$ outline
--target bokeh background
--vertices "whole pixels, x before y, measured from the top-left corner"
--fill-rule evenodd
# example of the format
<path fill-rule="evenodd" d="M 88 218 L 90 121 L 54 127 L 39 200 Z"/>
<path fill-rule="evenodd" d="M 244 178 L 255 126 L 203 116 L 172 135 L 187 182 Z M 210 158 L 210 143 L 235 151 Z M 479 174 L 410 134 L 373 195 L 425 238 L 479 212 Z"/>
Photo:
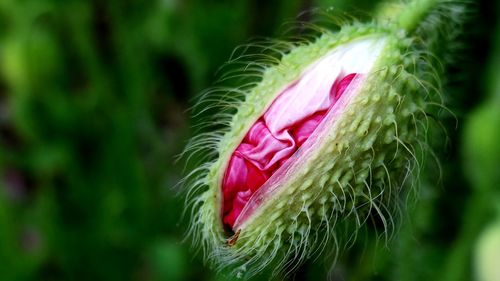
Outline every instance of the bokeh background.
<path fill-rule="evenodd" d="M 111 0 L 107 1 L 71 0 L 0 0 L 0 280 L 233 280 L 232 276 L 222 276 L 204 266 L 200 255 L 190 249 L 189 240 L 184 242 L 188 220 L 182 217 L 183 198 L 176 196 L 176 185 L 182 177 L 183 163 L 174 161 L 193 132 L 188 108 L 196 102 L 196 94 L 208 87 L 216 80 L 216 70 L 228 59 L 234 47 L 260 37 L 278 37 L 297 20 L 314 21 L 314 14 L 302 12 L 332 7 L 341 13 L 354 14 L 362 20 L 369 18 L 379 1 L 305 0 L 243 0 L 239 1 L 191 0 Z M 474 12 L 466 24 L 460 56 L 448 71 L 447 105 L 457 117 L 445 116 L 444 124 L 449 138 L 447 144 L 436 150 L 442 165 L 442 180 L 424 176 L 419 203 L 408 210 L 407 217 L 395 239 L 387 245 L 368 235 L 339 258 L 337 266 L 328 276 L 334 280 L 471 280 L 482 274 L 481 268 L 500 266 L 500 247 L 498 239 L 500 184 L 500 48 L 499 2 L 483 0 L 472 3 Z M 316 260 L 301 266 L 294 280 L 326 280 L 328 266 Z"/>

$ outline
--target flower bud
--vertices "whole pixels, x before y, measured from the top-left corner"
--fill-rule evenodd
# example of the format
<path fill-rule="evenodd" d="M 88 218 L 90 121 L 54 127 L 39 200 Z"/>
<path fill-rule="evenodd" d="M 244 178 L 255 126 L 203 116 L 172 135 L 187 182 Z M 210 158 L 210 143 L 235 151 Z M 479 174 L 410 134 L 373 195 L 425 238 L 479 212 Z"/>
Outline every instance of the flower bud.
<path fill-rule="evenodd" d="M 218 123 L 228 125 L 220 131 L 206 133 L 195 138 L 188 150 L 209 149 L 214 158 L 191 173 L 193 219 L 190 232 L 204 248 L 208 258 L 220 267 L 235 266 L 237 275 L 252 276 L 271 264 L 276 268 L 276 273 L 284 270 L 288 272 L 307 258 L 318 256 L 325 248 L 339 249 L 339 225 L 346 222 L 355 228 L 349 228 L 353 235 L 368 220 L 378 221 L 387 232 L 394 228 L 394 218 L 400 208 L 401 196 L 415 188 L 421 161 L 428 147 L 425 140 L 430 121 L 427 113 L 431 107 L 441 104 L 440 81 L 425 44 L 421 44 L 417 29 L 407 30 L 385 19 L 383 23 L 345 25 L 337 34 L 326 30 L 312 42 L 304 44 L 289 44 L 287 51 L 278 51 L 280 59 L 266 65 L 269 59 L 252 61 L 244 67 L 243 75 L 257 67 L 259 78 L 248 86 L 232 89 L 223 88 L 219 100 L 229 104 L 234 114 L 220 113 Z M 241 102 L 231 98 L 232 94 L 243 94 Z M 279 50 L 283 43 L 266 48 Z"/>

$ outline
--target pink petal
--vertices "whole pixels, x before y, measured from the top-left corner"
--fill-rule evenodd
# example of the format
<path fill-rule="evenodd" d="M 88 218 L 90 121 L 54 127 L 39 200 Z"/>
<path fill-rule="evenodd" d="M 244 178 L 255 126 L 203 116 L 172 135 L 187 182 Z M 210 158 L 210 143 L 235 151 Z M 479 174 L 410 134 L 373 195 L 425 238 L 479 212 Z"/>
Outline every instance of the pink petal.
<path fill-rule="evenodd" d="M 356 75 L 355 72 L 333 81 L 327 74 L 320 77 L 305 76 L 282 92 L 263 115 L 250 129 L 240 145 L 235 150 L 226 169 L 222 186 L 223 196 L 223 222 L 231 228 L 253 193 L 261 187 L 297 150 L 313 133 L 329 111 L 345 91 Z"/>

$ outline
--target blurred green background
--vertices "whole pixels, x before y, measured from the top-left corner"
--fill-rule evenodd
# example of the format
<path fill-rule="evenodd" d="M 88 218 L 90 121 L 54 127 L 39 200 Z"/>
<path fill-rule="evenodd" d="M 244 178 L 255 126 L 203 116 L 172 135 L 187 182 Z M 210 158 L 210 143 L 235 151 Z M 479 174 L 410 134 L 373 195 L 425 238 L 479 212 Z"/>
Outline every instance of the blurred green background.
<path fill-rule="evenodd" d="M 183 242 L 188 219 L 182 218 L 183 200 L 174 187 L 182 177 L 182 163 L 174 163 L 174 157 L 181 151 L 192 131 L 193 122 L 187 109 L 195 103 L 195 95 L 215 82 L 217 68 L 226 61 L 235 47 L 257 37 L 277 37 L 290 26 L 283 23 L 297 20 L 314 21 L 314 13 L 301 13 L 330 7 L 366 19 L 376 7 L 378 1 L 304 0 L 256 0 L 226 1 L 204 0 L 98 1 L 0 0 L 0 280 L 233 280 L 214 272 L 204 265 L 200 255 L 189 249 L 189 241 Z M 419 203 L 409 210 L 400 232 L 387 247 L 369 235 L 341 257 L 329 277 L 335 280 L 470 280 L 476 275 L 473 264 L 482 265 L 483 252 L 475 249 L 482 230 L 494 225 L 500 209 L 500 27 L 497 23 L 499 3 L 483 0 L 472 5 L 475 14 L 467 21 L 461 54 L 449 71 L 448 107 L 458 116 L 444 118 L 450 142 L 437 151 L 443 167 L 442 182 L 423 180 Z M 326 280 L 328 266 L 318 261 L 310 261 L 300 268 L 294 280 Z M 500 250 L 488 254 L 500 264 Z M 490 231 L 489 240 L 495 240 L 500 234 Z M 485 239 L 482 248 L 496 247 Z"/>

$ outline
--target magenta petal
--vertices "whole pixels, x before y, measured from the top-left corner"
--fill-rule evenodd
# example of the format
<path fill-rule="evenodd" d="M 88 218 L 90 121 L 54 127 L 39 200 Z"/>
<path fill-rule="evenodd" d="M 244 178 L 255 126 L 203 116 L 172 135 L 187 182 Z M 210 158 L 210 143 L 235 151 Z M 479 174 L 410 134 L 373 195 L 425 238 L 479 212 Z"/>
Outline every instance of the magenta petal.
<path fill-rule="evenodd" d="M 289 159 L 297 150 L 311 135 L 324 118 L 328 112 L 345 91 L 356 75 L 352 73 L 334 81 L 329 77 L 306 77 L 293 84 L 282 92 L 263 115 L 250 129 L 240 145 L 236 149 L 225 172 L 222 186 L 223 196 L 223 222 L 231 228 L 246 204 L 250 199 L 253 193 L 263 185 L 285 161 Z"/>

